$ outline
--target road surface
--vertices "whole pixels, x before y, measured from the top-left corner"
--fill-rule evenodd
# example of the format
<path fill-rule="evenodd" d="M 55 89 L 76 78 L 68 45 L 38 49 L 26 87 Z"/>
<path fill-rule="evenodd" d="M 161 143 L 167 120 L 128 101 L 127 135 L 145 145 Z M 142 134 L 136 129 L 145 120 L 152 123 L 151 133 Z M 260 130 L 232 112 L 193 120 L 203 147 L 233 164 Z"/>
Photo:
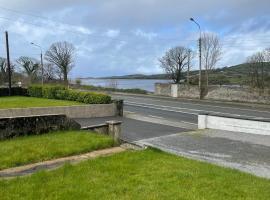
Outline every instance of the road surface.
<path fill-rule="evenodd" d="M 198 113 L 206 112 L 216 114 L 226 114 L 238 116 L 257 118 L 270 118 L 270 106 L 267 108 L 253 108 L 244 104 L 243 105 L 239 104 L 238 105 L 232 104 L 212 102 L 201 102 L 189 100 L 180 99 L 162 98 L 147 96 L 120 95 L 119 95 L 113 95 L 113 98 L 124 99 L 124 110 L 127 112 L 140 114 L 145 116 L 161 118 L 168 120 L 179 122 L 184 122 L 197 124 L 197 117 Z"/>
<path fill-rule="evenodd" d="M 124 99 L 124 109 L 125 117 L 121 118 L 114 118 L 79 119 L 78 120 L 83 126 L 96 124 L 99 123 L 103 123 L 107 120 L 115 119 L 123 121 L 123 136 L 125 140 L 132 141 L 162 136 L 182 132 L 189 130 L 193 130 L 197 128 L 197 117 L 198 113 L 205 112 L 224 114 L 229 114 L 239 116 L 243 116 L 259 118 L 270 118 L 270 108 L 255 108 L 245 105 L 239 105 L 223 103 L 209 102 L 203 102 L 181 99 L 176 100 L 171 98 L 155 97 L 144 95 L 111 95 L 116 99 Z"/>

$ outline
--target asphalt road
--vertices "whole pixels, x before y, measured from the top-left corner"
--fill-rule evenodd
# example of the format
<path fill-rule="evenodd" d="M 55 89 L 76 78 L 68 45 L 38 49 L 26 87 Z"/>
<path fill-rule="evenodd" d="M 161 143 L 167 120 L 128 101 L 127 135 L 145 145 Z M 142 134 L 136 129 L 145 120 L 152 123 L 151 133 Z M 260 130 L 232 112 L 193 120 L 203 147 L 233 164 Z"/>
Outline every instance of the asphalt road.
<path fill-rule="evenodd" d="M 123 138 L 128 141 L 133 141 L 163 136 L 183 132 L 189 130 L 193 130 L 197 128 L 197 117 L 198 113 L 205 112 L 236 115 L 239 116 L 243 116 L 259 118 L 270 118 L 270 108 L 260 108 L 256 109 L 246 105 L 239 105 L 220 103 L 198 102 L 189 100 L 179 99 L 176 100 L 168 98 L 163 98 L 147 96 L 123 95 L 112 95 L 114 99 L 124 99 L 124 110 L 125 116 L 122 118 L 108 118 L 86 119 L 77 119 L 83 126 L 103 123 L 107 120 L 115 119 L 123 122 L 122 128 Z"/>
<path fill-rule="evenodd" d="M 113 98 L 124 99 L 125 111 L 139 113 L 143 115 L 153 116 L 168 119 L 174 121 L 181 121 L 193 123 L 197 124 L 197 117 L 198 113 L 206 112 L 216 114 L 226 114 L 238 116 L 257 118 L 266 118 L 270 119 L 270 108 L 254 108 L 250 106 L 243 104 L 237 104 L 239 105 L 225 103 L 209 102 L 199 102 L 190 100 L 178 99 L 163 98 L 146 96 L 120 95 L 113 95 Z"/>

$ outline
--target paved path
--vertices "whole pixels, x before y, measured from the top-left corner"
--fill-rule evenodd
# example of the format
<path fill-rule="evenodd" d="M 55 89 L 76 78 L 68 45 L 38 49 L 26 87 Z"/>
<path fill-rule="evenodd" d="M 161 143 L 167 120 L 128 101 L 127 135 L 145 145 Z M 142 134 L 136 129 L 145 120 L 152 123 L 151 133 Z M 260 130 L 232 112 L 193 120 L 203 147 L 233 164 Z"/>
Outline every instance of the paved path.
<path fill-rule="evenodd" d="M 270 178 L 270 136 L 264 136 L 224 131 L 214 130 L 198 130 L 200 131 L 195 131 L 176 134 L 137 141 L 135 142 L 140 145 L 145 145 L 155 147 L 168 152 L 194 159 L 205 161 L 219 165 L 237 169 L 263 177 Z"/>

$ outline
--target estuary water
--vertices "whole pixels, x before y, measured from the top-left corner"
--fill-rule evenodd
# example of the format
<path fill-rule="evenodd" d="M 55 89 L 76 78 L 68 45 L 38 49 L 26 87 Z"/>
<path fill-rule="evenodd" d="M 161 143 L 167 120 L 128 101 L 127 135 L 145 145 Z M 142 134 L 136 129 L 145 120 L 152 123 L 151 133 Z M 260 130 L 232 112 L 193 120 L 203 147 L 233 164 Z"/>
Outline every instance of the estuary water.
<path fill-rule="evenodd" d="M 150 92 L 154 92 L 155 88 L 155 83 L 167 83 L 171 81 L 169 80 L 150 79 L 82 79 L 82 84 L 86 85 L 90 85 L 106 87 L 111 87 L 125 89 L 137 88 L 149 91 Z"/>

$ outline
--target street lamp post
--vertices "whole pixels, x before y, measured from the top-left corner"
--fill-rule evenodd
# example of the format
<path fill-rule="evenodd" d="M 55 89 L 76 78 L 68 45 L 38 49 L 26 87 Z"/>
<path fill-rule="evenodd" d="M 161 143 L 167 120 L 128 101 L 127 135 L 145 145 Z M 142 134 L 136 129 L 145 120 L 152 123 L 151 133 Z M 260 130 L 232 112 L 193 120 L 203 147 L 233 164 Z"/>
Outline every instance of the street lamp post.
<path fill-rule="evenodd" d="M 42 80 L 42 87 L 44 83 L 44 74 L 43 59 L 43 54 L 42 47 L 41 46 L 36 44 L 32 42 L 31 43 L 31 44 L 39 48 L 40 48 L 40 53 L 41 51 L 40 55 L 41 63 L 41 68 L 42 78 L 41 76 Z"/>
<path fill-rule="evenodd" d="M 202 60 L 201 56 L 202 58 L 201 54 L 202 56 L 201 40 L 201 36 L 202 36 L 201 32 L 201 28 L 198 22 L 197 22 L 192 18 L 189 19 L 193 22 L 198 26 L 200 34 L 199 43 L 199 98 L 202 99 L 202 94 L 201 79 L 201 68 Z"/>

